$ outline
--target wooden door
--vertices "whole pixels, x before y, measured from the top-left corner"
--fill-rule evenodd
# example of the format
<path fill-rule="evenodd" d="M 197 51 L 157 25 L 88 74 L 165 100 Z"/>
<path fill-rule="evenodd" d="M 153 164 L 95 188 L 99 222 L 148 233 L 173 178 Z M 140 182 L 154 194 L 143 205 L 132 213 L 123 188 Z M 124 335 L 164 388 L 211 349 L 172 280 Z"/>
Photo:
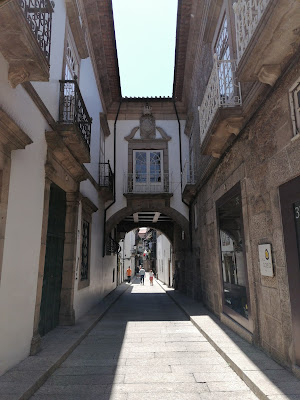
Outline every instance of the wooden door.
<path fill-rule="evenodd" d="M 40 311 L 39 333 L 42 336 L 57 326 L 59 322 L 60 299 L 61 291 L 64 249 L 65 229 L 66 207 L 66 193 L 56 185 L 51 184 L 50 193 L 48 224 L 45 261 L 41 304 Z"/>

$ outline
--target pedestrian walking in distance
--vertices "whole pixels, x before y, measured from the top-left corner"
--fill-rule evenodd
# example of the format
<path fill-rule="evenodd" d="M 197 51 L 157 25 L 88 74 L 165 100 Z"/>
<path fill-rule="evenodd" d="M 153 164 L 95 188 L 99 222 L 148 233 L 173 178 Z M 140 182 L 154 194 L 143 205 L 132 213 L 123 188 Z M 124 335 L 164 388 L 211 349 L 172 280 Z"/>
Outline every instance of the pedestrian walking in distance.
<path fill-rule="evenodd" d="M 144 285 L 145 271 L 146 270 L 142 267 L 141 266 L 139 273 L 140 271 L 140 283 Z"/>
<path fill-rule="evenodd" d="M 154 274 L 152 270 L 150 270 L 149 275 L 150 285 L 153 286 L 153 284 Z"/>
<path fill-rule="evenodd" d="M 127 271 L 126 271 L 128 283 L 130 283 L 131 279 L 132 271 L 130 267 L 130 265 L 127 269 Z"/>

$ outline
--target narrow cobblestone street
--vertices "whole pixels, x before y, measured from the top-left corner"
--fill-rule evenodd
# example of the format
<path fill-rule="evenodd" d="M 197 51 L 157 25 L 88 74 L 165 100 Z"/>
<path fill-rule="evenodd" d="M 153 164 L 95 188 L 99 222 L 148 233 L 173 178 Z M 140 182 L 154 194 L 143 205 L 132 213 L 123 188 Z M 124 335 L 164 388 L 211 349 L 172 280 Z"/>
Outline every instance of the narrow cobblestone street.
<path fill-rule="evenodd" d="M 192 400 L 196 399 L 211 400 L 234 399 L 253 400 L 257 398 L 201 334 L 185 315 L 156 282 L 152 288 L 146 278 L 144 287 L 136 280 L 130 287 L 110 309 L 104 317 L 61 366 L 36 393 L 32 398 L 36 400 L 48 399 L 75 400 L 79 399 L 124 400 L 152 399 Z"/>

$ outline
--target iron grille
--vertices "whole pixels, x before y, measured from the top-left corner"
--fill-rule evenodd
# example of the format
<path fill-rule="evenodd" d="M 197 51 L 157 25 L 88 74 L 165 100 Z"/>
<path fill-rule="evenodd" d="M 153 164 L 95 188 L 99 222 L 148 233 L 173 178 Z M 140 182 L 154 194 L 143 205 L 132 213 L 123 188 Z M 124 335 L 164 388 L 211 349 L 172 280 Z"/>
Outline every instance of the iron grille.
<path fill-rule="evenodd" d="M 60 107 L 59 122 L 70 124 L 76 124 L 88 149 L 90 149 L 91 129 L 92 119 L 89 115 L 81 94 L 78 84 L 76 80 L 65 80 L 60 82 Z"/>
<path fill-rule="evenodd" d="M 106 255 L 116 254 L 120 252 L 121 250 L 121 248 L 117 242 L 110 236 L 109 236 L 106 242 Z"/>
<path fill-rule="evenodd" d="M 99 183 L 100 187 L 106 187 L 110 189 L 113 193 L 113 175 L 109 161 L 106 163 L 100 163 L 99 167 L 100 171 L 100 181 Z"/>
<path fill-rule="evenodd" d="M 124 175 L 124 193 L 172 193 L 172 174 L 166 173 L 161 174 L 149 173 L 139 173 L 129 173 Z"/>
<path fill-rule="evenodd" d="M 48 0 L 18 0 L 21 7 L 30 26 L 32 31 L 38 42 L 41 49 L 45 56 L 48 63 L 50 62 L 51 33 L 52 17 L 53 10 L 52 3 Z"/>
<path fill-rule="evenodd" d="M 89 245 L 90 225 L 88 221 L 84 220 L 83 219 L 82 238 L 82 246 L 81 267 L 81 281 L 86 280 L 88 279 L 89 271 Z"/>

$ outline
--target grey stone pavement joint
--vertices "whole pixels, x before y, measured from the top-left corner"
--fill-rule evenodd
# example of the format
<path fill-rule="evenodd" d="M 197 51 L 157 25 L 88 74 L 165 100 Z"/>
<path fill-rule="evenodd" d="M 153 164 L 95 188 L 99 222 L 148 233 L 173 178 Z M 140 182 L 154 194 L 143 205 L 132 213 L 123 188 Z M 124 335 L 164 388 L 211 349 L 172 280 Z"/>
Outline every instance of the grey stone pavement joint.
<path fill-rule="evenodd" d="M 157 281 L 163 289 L 184 312 L 199 331 L 223 358 L 259 399 L 266 400 L 300 400 L 300 380 L 292 373 L 277 363 L 263 352 L 249 343 L 234 332 L 211 313 L 200 303 L 195 301 L 181 293 L 165 285 L 161 282 Z M 209 389 L 218 390 L 218 387 L 222 387 L 222 392 L 227 390 L 222 382 L 209 382 L 209 377 L 205 376 Z M 196 379 L 201 377 L 201 372 L 194 374 Z M 232 385 L 233 384 L 229 384 L 229 391 Z"/>
<path fill-rule="evenodd" d="M 77 321 L 74 326 L 59 326 L 42 338 L 42 349 L 37 355 L 28 357 L 10 370 L 0 377 L 0 400 L 28 400 L 60 366 L 85 338 L 103 317 L 110 308 L 130 286 L 123 283 L 105 297 L 94 307 L 90 311 Z"/>

